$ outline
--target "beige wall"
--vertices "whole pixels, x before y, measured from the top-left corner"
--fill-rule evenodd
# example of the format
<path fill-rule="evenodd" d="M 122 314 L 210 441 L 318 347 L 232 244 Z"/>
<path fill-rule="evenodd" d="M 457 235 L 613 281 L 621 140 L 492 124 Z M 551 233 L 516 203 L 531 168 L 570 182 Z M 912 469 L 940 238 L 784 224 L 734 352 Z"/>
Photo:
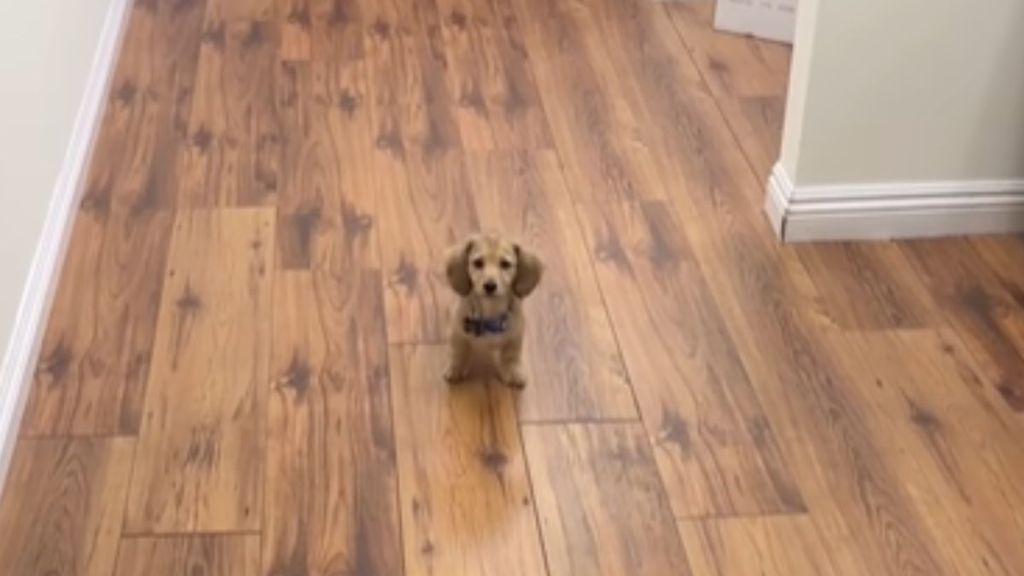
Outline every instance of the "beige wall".
<path fill-rule="evenodd" d="M 1024 0 L 987 0 L 981 3 L 958 0 L 801 0 L 781 163 L 798 187 L 833 184 L 1024 179 L 1024 36 L 1020 29 L 1024 19 Z"/>
<path fill-rule="evenodd" d="M 11 330 L 57 179 L 73 129 L 103 25 L 112 0 L 0 0 L 0 354 L 7 349 Z"/>

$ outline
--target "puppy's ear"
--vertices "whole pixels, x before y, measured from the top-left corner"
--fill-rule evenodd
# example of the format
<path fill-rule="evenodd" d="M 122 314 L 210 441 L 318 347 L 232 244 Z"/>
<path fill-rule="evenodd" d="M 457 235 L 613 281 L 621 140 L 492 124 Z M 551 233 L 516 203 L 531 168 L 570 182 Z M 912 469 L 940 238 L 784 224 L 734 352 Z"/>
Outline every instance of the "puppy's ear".
<path fill-rule="evenodd" d="M 525 298 L 534 291 L 543 276 L 544 268 L 543 264 L 537 256 L 516 244 L 517 263 L 516 276 L 513 283 L 513 292 L 520 298 Z"/>
<path fill-rule="evenodd" d="M 469 274 L 468 265 L 468 256 L 473 247 L 473 238 L 465 242 L 449 248 L 446 255 L 446 273 L 449 284 L 454 291 L 461 296 L 468 296 L 472 290 L 472 282 Z"/>

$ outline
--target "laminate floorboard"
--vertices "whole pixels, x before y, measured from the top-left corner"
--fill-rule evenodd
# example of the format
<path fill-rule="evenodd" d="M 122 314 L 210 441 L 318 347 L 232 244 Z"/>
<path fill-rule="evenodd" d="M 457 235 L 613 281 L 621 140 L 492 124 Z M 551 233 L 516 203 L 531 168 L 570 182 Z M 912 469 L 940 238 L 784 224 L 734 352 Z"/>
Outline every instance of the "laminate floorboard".
<path fill-rule="evenodd" d="M 348 273 L 295 271 L 279 274 L 275 282 L 273 380 L 269 403 L 263 548 L 263 567 L 266 574 L 394 574 L 400 570 L 398 512 L 386 341 L 380 315 L 382 308 L 379 274 L 371 271 Z"/>
<path fill-rule="evenodd" d="M 680 532 L 695 575 L 702 576 L 832 576 L 857 573 L 837 570 L 828 556 L 811 520 L 805 516 L 777 517 L 725 518 L 680 522 Z"/>
<path fill-rule="evenodd" d="M 0 503 L 0 553 L 4 568 L 9 574 L 107 576 L 114 570 L 120 539 L 120 529 L 125 507 L 125 496 L 131 471 L 135 441 L 127 438 L 44 440 L 22 441 L 18 446 Z"/>
<path fill-rule="evenodd" d="M 434 576 L 1024 576 L 1024 266 L 1024 240 L 1016 236 L 853 244 L 780 246 L 762 211 L 765 180 L 778 155 L 791 49 L 713 30 L 713 3 L 630 0 L 136 0 L 133 4 L 40 353 L 0 511 L 0 571 L 21 576 L 126 576 L 140 574 Z M 457 387 L 443 382 L 452 293 L 442 261 L 447 247 L 483 229 L 507 234 L 537 252 L 547 265 L 547 277 L 526 302 L 525 391 L 506 389 L 485 373 Z"/>
<path fill-rule="evenodd" d="M 23 422 L 23 430 L 30 435 L 103 435 L 138 432 L 165 265 L 181 175 L 174 166 L 185 145 L 206 3 L 199 0 L 172 11 L 168 3 L 139 3 L 131 12 L 83 196 L 44 341 L 33 389 Z"/>
<path fill-rule="evenodd" d="M 121 544 L 115 576 L 133 576 L 143 574 L 155 576 L 176 576 L 198 574 L 215 574 L 221 576 L 259 576 L 259 538 L 254 535 L 198 535 L 193 536 L 138 537 L 125 539 Z"/>
<path fill-rule="evenodd" d="M 138 534 L 256 530 L 262 523 L 263 488 L 262 473 L 265 454 L 266 403 L 269 374 L 273 264 L 273 210 L 265 208 L 235 208 L 211 211 L 184 211 L 178 214 L 171 243 L 141 429 L 139 433 L 139 457 L 135 460 L 125 519 L 125 531 Z"/>
<path fill-rule="evenodd" d="M 530 459 L 541 527 L 552 575 L 581 575 L 609 576 L 629 574 L 637 576 L 671 574 L 685 576 L 691 573 L 643 428 L 636 423 L 626 424 L 527 426 L 524 432 L 525 448 Z"/>

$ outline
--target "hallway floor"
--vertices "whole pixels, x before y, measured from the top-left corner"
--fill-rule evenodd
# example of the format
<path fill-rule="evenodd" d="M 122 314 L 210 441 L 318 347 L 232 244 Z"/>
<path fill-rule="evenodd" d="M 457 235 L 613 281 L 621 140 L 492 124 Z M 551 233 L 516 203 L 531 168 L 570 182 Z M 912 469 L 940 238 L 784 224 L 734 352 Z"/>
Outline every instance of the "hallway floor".
<path fill-rule="evenodd" d="M 0 512 L 0 572 L 14 576 L 477 576 L 747 576 L 1024 575 L 1024 240 L 1012 238 L 781 247 L 762 214 L 763 184 L 778 152 L 789 48 L 711 32 L 711 3 L 633 0 L 136 0 Z M 549 275 L 526 305 L 528 388 L 520 394 L 484 381 L 452 388 L 443 383 L 447 310 L 454 300 L 441 275 L 443 250 L 461 236 L 484 227 L 520 237 L 544 257 Z"/>

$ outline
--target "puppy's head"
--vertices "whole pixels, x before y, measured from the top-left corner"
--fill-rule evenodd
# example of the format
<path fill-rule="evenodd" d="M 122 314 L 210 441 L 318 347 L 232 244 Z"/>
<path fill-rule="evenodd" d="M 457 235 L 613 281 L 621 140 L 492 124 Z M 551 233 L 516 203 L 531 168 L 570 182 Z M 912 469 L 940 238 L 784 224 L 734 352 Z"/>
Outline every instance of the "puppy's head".
<path fill-rule="evenodd" d="M 525 298 L 537 287 L 543 274 L 543 265 L 535 255 L 511 241 L 489 236 L 473 236 L 464 242 L 449 249 L 446 266 L 448 281 L 455 292 L 462 296 L 474 295 L 487 298 L 501 298 L 508 297 Z"/>

